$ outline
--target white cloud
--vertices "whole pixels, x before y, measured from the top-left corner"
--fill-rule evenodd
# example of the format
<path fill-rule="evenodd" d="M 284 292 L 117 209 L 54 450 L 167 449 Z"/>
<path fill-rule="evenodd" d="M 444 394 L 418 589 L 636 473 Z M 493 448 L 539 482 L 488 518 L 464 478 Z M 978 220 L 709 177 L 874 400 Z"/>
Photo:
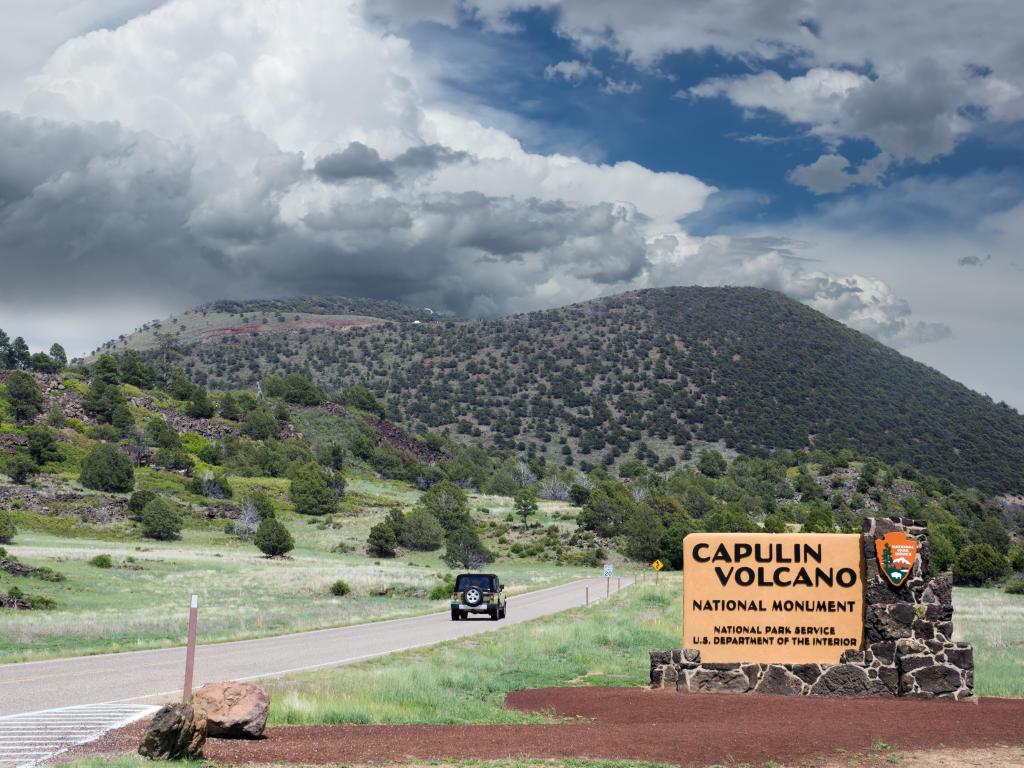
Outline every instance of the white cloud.
<path fill-rule="evenodd" d="M 640 90 L 641 86 L 637 82 L 615 80 L 611 78 L 607 78 L 605 82 L 602 86 L 601 91 L 610 95 L 626 95 L 634 93 Z"/>
<path fill-rule="evenodd" d="M 0 122 L 0 247 L 7 261 L 0 305 L 75 312 L 80 330 L 106 334 L 105 310 L 128 297 L 151 320 L 147 306 L 181 306 L 213 298 L 276 294 L 327 293 L 386 296 L 473 314 L 526 310 L 642 286 L 695 283 L 711 285 L 749 283 L 779 288 L 891 342 L 927 336 L 884 283 L 837 270 L 820 274 L 761 239 L 691 237 L 678 220 L 702 209 L 715 188 L 687 174 L 652 171 L 634 162 L 593 163 L 567 153 L 532 153 L 483 111 L 457 110 L 431 97 L 440 91 L 404 37 L 383 32 L 354 0 L 172 0 L 144 17 L 67 41 L 32 78 L 7 85 L 9 113 Z M 777 83 L 776 106 L 829 125 L 843 121 L 791 85 Z M 851 73 L 823 71 L 816 94 L 841 92 Z M 448 19 L 443 4 L 432 3 L 432 19 Z"/>
<path fill-rule="evenodd" d="M 825 68 L 813 68 L 803 75 L 785 79 L 773 71 L 735 77 L 711 78 L 689 89 L 686 94 L 700 98 L 725 97 L 740 107 L 751 111 L 762 109 L 780 113 L 792 122 L 812 124 L 825 135 L 833 135 L 837 132 L 841 106 L 849 94 L 869 82 L 868 78 L 850 71 Z"/>
<path fill-rule="evenodd" d="M 560 78 L 570 83 L 577 84 L 591 77 L 599 77 L 601 73 L 593 66 L 585 62 L 577 60 L 569 60 L 546 66 L 544 73 L 546 79 Z"/>
<path fill-rule="evenodd" d="M 674 0 L 649 0 L 641 5 L 608 0 L 451 0 L 448 23 L 455 23 L 457 7 L 496 30 L 508 29 L 510 14 L 534 7 L 552 12 L 557 31 L 586 52 L 607 48 L 641 69 L 653 72 L 664 56 L 684 51 L 712 51 L 770 71 L 733 78 L 714 78 L 694 89 L 694 94 L 726 96 L 748 110 L 772 110 L 797 123 L 806 124 L 832 146 L 843 138 L 865 138 L 895 157 L 925 162 L 949 152 L 963 136 L 985 124 L 1024 120 L 1024 45 L 1017 30 L 1024 28 L 1024 4 L 1013 0 L 981 0 L 972 4 L 948 0 L 910 5 L 882 0 L 843 3 L 824 0 L 723 0 L 713 3 L 681 3 Z M 415 8 L 395 0 L 370 0 L 397 24 L 410 23 L 420 16 Z M 784 57 L 807 72 L 786 78 L 769 69 Z M 433 2 L 429 12 L 437 20 L 437 2 Z"/>
<path fill-rule="evenodd" d="M 822 155 L 811 164 L 796 166 L 787 177 L 793 183 L 805 187 L 818 194 L 830 194 L 840 192 L 855 186 L 867 185 L 880 186 L 884 174 L 892 160 L 886 154 L 880 154 L 864 163 L 853 172 L 848 172 L 851 163 L 843 156 L 838 154 Z"/>

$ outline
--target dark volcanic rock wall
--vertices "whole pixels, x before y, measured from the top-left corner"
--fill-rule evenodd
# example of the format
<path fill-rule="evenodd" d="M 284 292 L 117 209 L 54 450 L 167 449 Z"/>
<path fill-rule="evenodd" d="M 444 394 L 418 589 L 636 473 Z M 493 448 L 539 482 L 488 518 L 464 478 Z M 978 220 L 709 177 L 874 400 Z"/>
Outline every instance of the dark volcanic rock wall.
<path fill-rule="evenodd" d="M 780 695 L 844 696 L 906 696 L 963 700 L 973 695 L 973 650 L 969 644 L 952 641 L 953 625 L 952 582 L 950 573 L 932 574 L 926 522 L 900 518 L 866 518 L 863 523 L 862 542 L 864 550 L 865 626 L 864 648 L 845 651 L 837 664 L 701 664 L 699 650 L 651 651 L 651 686 L 657 688 L 675 686 L 678 692 L 761 693 Z M 893 587 L 879 570 L 875 550 L 875 539 L 893 531 L 903 531 L 919 543 L 918 555 L 910 575 L 900 588 Z"/>

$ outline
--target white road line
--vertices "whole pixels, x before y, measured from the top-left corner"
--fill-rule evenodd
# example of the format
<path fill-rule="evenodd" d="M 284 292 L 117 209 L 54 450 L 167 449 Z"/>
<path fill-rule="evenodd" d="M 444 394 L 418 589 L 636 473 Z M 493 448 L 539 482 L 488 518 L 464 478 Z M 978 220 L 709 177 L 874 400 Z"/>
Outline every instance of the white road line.
<path fill-rule="evenodd" d="M 55 757 L 70 748 L 96 740 L 109 731 L 132 723 L 155 712 L 159 707 L 142 705 L 113 707 L 107 704 L 58 708 L 0 717 L 0 768 L 32 768 L 41 761 Z"/>

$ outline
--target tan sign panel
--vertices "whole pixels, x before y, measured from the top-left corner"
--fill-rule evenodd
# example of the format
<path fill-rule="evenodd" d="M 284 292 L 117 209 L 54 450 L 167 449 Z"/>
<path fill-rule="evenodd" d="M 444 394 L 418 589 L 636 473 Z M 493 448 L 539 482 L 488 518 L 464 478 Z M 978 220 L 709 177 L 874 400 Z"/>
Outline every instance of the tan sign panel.
<path fill-rule="evenodd" d="M 862 647 L 864 596 L 861 538 L 859 534 L 789 534 L 701 533 L 688 535 L 684 540 L 683 648 L 699 649 L 702 663 L 749 662 L 772 663 L 837 663 L 845 650 Z"/>

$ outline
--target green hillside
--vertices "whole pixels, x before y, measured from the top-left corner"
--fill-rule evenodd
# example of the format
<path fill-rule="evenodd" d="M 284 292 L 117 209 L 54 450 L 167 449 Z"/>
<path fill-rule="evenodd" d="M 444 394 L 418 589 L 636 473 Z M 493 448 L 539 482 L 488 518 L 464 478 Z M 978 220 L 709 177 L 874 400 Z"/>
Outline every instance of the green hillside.
<path fill-rule="evenodd" d="M 302 371 L 330 391 L 363 382 L 387 401 L 389 416 L 411 430 L 449 431 L 469 442 L 544 455 L 548 461 L 580 467 L 619 464 L 633 456 L 663 471 L 690 457 L 697 446 L 716 443 L 743 453 L 762 454 L 774 448 L 849 448 L 859 455 L 875 455 L 991 492 L 1024 489 L 1024 416 L 791 299 L 759 288 L 689 288 L 650 289 L 492 321 L 440 322 L 421 316 L 390 314 L 386 324 L 349 327 L 342 333 L 326 328 L 230 335 L 195 343 L 181 338 L 162 354 L 182 365 L 190 378 L 214 388 L 246 387 L 268 374 Z M 128 337 L 122 343 L 134 347 L 142 337 Z"/>

